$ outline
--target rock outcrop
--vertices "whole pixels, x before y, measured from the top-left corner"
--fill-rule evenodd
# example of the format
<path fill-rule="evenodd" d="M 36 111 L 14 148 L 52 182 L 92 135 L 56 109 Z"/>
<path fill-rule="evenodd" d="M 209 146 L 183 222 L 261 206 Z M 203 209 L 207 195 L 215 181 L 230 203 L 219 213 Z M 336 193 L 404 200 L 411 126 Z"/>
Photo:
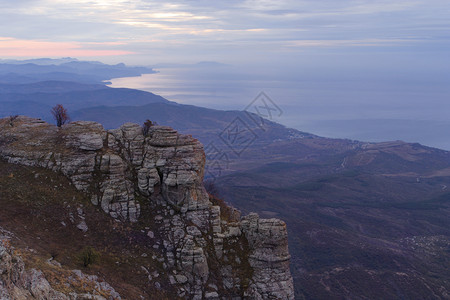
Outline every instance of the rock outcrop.
<path fill-rule="evenodd" d="M 73 270 L 73 276 L 67 278 L 66 285 L 66 290 L 71 290 L 72 284 L 83 280 L 85 286 L 92 286 L 90 292 L 81 294 L 74 291 L 63 293 L 54 289 L 46 279 L 42 271 L 34 269 L 26 270 L 25 265 L 20 256 L 15 253 L 15 249 L 12 248 L 7 240 L 0 242 L 0 299 L 4 300 L 15 299 L 42 299 L 57 300 L 94 299 L 99 300 L 114 299 L 118 300 L 122 298 L 107 282 L 99 282 L 97 276 L 87 275 L 78 270 Z"/>
<path fill-rule="evenodd" d="M 157 258 L 169 275 L 168 279 L 180 298 L 193 299 L 294 299 L 292 278 L 290 274 L 286 224 L 277 219 L 263 220 L 254 214 L 241 218 L 237 210 L 226 217 L 220 206 L 213 205 L 202 184 L 205 160 L 203 146 L 193 137 L 179 134 L 171 128 L 162 126 L 152 126 L 145 137 L 139 125 L 128 123 L 115 130 L 106 131 L 100 124 L 92 122 L 74 122 L 59 128 L 37 119 L 19 117 L 12 123 L 5 119 L 0 120 L 0 156 L 12 163 L 47 168 L 67 176 L 75 187 L 88 195 L 92 203 L 119 221 L 128 222 L 143 222 L 147 225 L 149 241 L 160 254 Z"/>

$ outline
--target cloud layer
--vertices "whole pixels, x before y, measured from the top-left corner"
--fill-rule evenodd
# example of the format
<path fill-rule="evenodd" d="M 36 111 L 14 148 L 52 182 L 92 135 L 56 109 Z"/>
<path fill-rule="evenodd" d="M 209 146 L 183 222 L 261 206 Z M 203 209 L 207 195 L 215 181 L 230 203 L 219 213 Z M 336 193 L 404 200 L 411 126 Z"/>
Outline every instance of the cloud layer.
<path fill-rule="evenodd" d="M 172 61 L 224 60 L 228 62 L 237 61 L 274 59 L 287 53 L 293 55 L 310 51 L 331 51 L 335 49 L 368 47 L 373 48 L 426 47 L 424 48 L 448 46 L 450 2 L 441 0 L 421 1 L 350 0 L 336 1 L 293 1 L 289 0 L 273 1 L 261 0 L 201 1 L 89 0 L 28 0 L 16 1 L 0 0 L 0 36 L 10 39 L 11 47 L 7 47 L 8 40 L 2 39 L 0 56 L 65 56 L 69 55 L 86 56 L 122 55 L 134 53 L 135 60 L 147 58 L 153 62 Z"/>

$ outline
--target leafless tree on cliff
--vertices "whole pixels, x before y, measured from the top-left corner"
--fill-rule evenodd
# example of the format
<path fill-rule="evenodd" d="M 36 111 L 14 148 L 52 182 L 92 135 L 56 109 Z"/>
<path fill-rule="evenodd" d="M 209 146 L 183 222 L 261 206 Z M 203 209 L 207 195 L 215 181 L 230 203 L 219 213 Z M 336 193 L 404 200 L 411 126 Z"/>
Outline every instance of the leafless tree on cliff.
<path fill-rule="evenodd" d="M 18 115 L 10 115 L 9 118 L 9 123 L 12 128 L 14 126 L 14 122 L 18 117 Z"/>
<path fill-rule="evenodd" d="M 60 127 L 68 122 L 70 119 L 67 113 L 67 111 L 61 104 L 57 104 L 56 106 L 52 108 L 51 112 L 54 117 L 56 121 L 57 126 Z"/>

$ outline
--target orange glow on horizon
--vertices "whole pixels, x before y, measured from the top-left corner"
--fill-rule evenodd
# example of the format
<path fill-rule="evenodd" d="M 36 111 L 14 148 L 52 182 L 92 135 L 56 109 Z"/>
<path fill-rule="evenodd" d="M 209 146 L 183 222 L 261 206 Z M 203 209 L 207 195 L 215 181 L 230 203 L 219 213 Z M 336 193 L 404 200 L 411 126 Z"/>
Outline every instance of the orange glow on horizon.
<path fill-rule="evenodd" d="M 86 44 L 75 42 L 54 42 L 34 40 L 23 40 L 6 37 L 0 37 L 0 56 L 7 57 L 50 57 L 54 56 L 61 57 L 71 56 L 78 57 L 103 56 L 109 56 L 134 54 L 134 52 L 119 50 L 113 50 L 87 49 L 85 48 L 93 45 L 98 46 L 112 46 L 120 44 L 108 42 L 102 43 L 84 43 Z"/>

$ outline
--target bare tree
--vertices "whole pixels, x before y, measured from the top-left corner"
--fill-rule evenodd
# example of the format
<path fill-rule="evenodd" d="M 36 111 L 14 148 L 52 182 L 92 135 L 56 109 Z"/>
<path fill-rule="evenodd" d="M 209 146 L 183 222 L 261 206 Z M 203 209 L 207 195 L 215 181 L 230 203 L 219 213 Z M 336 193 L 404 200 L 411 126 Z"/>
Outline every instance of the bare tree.
<path fill-rule="evenodd" d="M 14 126 L 14 122 L 18 117 L 18 115 L 10 115 L 9 118 L 9 123 L 12 128 Z"/>
<path fill-rule="evenodd" d="M 60 127 L 68 122 L 70 119 L 67 113 L 67 111 L 61 104 L 57 104 L 56 106 L 52 108 L 51 112 L 54 117 L 56 121 L 57 126 Z"/>

